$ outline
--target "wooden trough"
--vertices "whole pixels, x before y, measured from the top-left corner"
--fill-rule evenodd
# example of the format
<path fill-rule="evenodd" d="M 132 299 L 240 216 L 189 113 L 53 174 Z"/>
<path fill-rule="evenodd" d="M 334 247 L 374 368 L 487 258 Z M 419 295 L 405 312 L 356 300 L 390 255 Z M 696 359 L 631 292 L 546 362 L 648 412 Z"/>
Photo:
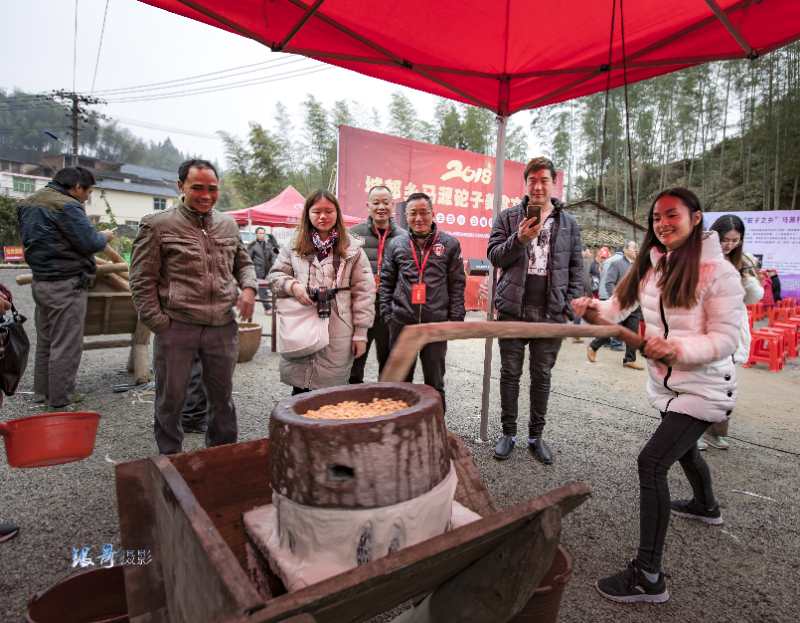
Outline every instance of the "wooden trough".
<path fill-rule="evenodd" d="M 591 493 L 586 483 L 571 483 L 498 513 L 479 475 L 468 449 L 456 435 L 447 437 L 459 480 L 455 499 L 484 518 L 475 522 L 292 593 L 281 594 L 280 580 L 272 576 L 266 584 L 256 579 L 266 571 L 254 563 L 253 552 L 244 529 L 242 513 L 271 502 L 269 467 L 270 440 L 266 439 L 217 447 L 179 455 L 150 458 L 116 465 L 117 495 L 122 549 L 151 550 L 151 565 L 125 567 L 126 595 L 131 623 L 268 623 L 282 621 L 337 623 L 363 621 L 410 600 L 418 600 L 431 593 L 431 612 L 447 612 L 446 620 L 481 623 L 501 623 L 511 619 L 528 601 L 551 564 L 559 541 L 561 518 L 582 503 Z"/>
<path fill-rule="evenodd" d="M 84 332 L 84 336 L 113 335 L 127 334 L 132 337 L 84 341 L 82 350 L 131 347 L 128 363 L 128 372 L 132 373 L 136 384 L 144 383 L 150 380 L 150 361 L 148 351 L 150 332 L 139 320 L 132 301 L 128 279 L 128 265 L 120 255 L 109 245 L 103 251 L 107 259 L 97 258 L 97 276 L 95 284 L 88 293 Z M 22 274 L 15 279 L 21 285 L 32 283 L 32 274 Z"/>

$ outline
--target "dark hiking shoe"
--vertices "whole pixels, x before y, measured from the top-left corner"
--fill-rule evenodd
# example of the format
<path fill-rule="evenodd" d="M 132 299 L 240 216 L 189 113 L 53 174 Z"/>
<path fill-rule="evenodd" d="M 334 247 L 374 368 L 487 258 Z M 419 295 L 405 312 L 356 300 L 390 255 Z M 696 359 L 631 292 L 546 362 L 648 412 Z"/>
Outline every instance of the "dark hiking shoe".
<path fill-rule="evenodd" d="M 505 460 L 509 458 L 514 448 L 516 441 L 514 435 L 504 435 L 497 441 L 494 452 L 494 458 L 498 460 Z"/>
<path fill-rule="evenodd" d="M 693 499 L 691 500 L 676 500 L 671 502 L 671 509 L 673 514 L 690 519 L 697 520 L 710 525 L 722 525 L 724 522 L 721 516 L 719 505 L 715 504 L 712 508 L 705 508 Z"/>
<path fill-rule="evenodd" d="M 553 462 L 552 452 L 542 438 L 538 438 L 533 441 L 528 443 L 528 448 L 534 458 L 545 465 L 551 465 Z"/>
<path fill-rule="evenodd" d="M 656 582 L 650 582 L 640 570 L 637 560 L 632 560 L 624 571 L 597 581 L 595 585 L 598 592 L 605 598 L 618 603 L 663 603 L 669 600 L 669 595 L 663 573 L 660 573 Z"/>
<path fill-rule="evenodd" d="M 19 527 L 15 524 L 11 522 L 0 522 L 0 543 L 7 541 L 15 537 L 19 532 Z"/>

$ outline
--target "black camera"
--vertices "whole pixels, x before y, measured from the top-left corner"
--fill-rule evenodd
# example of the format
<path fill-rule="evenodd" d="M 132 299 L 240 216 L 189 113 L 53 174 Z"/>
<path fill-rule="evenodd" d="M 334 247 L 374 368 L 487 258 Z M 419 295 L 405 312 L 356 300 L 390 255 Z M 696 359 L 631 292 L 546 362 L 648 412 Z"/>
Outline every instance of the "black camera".
<path fill-rule="evenodd" d="M 308 293 L 311 300 L 316 302 L 318 316 L 321 318 L 329 318 L 331 314 L 331 301 L 336 295 L 340 288 L 331 288 L 321 287 L 319 288 L 309 288 Z"/>

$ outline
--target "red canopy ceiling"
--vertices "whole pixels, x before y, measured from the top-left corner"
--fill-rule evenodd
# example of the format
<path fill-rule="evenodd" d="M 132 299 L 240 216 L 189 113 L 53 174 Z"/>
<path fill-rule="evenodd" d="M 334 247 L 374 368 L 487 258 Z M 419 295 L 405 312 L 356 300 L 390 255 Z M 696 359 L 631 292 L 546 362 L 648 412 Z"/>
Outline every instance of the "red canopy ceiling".
<path fill-rule="evenodd" d="M 800 38 L 800 0 L 547 0 L 537 3 L 526 0 L 317 0 L 313 3 L 300 0 L 142 0 L 149 4 L 254 39 L 276 51 L 303 55 L 382 79 L 493 110 L 505 115 L 605 90 L 610 66 L 612 87 L 623 84 L 622 45 L 623 27 L 628 83 L 709 61 L 757 56 Z M 615 23 L 610 65 L 608 56 L 613 13 Z"/>
<path fill-rule="evenodd" d="M 240 226 L 249 225 L 258 225 L 278 227 L 295 227 L 302 216 L 305 199 L 294 187 L 288 186 L 279 195 L 264 203 L 245 209 L 225 212 L 226 214 L 232 216 Z M 360 218 L 343 215 L 344 225 L 351 226 L 360 222 Z"/>

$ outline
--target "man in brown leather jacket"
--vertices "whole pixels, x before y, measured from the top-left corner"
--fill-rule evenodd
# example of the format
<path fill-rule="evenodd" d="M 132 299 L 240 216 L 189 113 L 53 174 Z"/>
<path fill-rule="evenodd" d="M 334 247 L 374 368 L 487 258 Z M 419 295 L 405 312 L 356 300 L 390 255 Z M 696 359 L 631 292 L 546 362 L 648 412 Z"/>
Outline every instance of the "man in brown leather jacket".
<path fill-rule="evenodd" d="M 154 332 L 155 402 L 155 438 L 160 454 L 181 453 L 183 436 L 180 419 L 194 357 L 199 354 L 209 405 L 206 445 L 210 446 L 236 442 L 237 437 L 236 413 L 232 398 L 232 377 L 238 354 L 238 329 L 233 310 L 237 308 L 242 319 L 251 319 L 257 288 L 256 276 L 251 259 L 240 241 L 238 227 L 232 218 L 214 210 L 219 190 L 217 174 L 213 164 L 202 160 L 189 160 L 180 165 L 178 187 L 183 196 L 177 207 L 144 218 L 133 246 L 130 277 L 133 301 L 141 320 Z"/>

